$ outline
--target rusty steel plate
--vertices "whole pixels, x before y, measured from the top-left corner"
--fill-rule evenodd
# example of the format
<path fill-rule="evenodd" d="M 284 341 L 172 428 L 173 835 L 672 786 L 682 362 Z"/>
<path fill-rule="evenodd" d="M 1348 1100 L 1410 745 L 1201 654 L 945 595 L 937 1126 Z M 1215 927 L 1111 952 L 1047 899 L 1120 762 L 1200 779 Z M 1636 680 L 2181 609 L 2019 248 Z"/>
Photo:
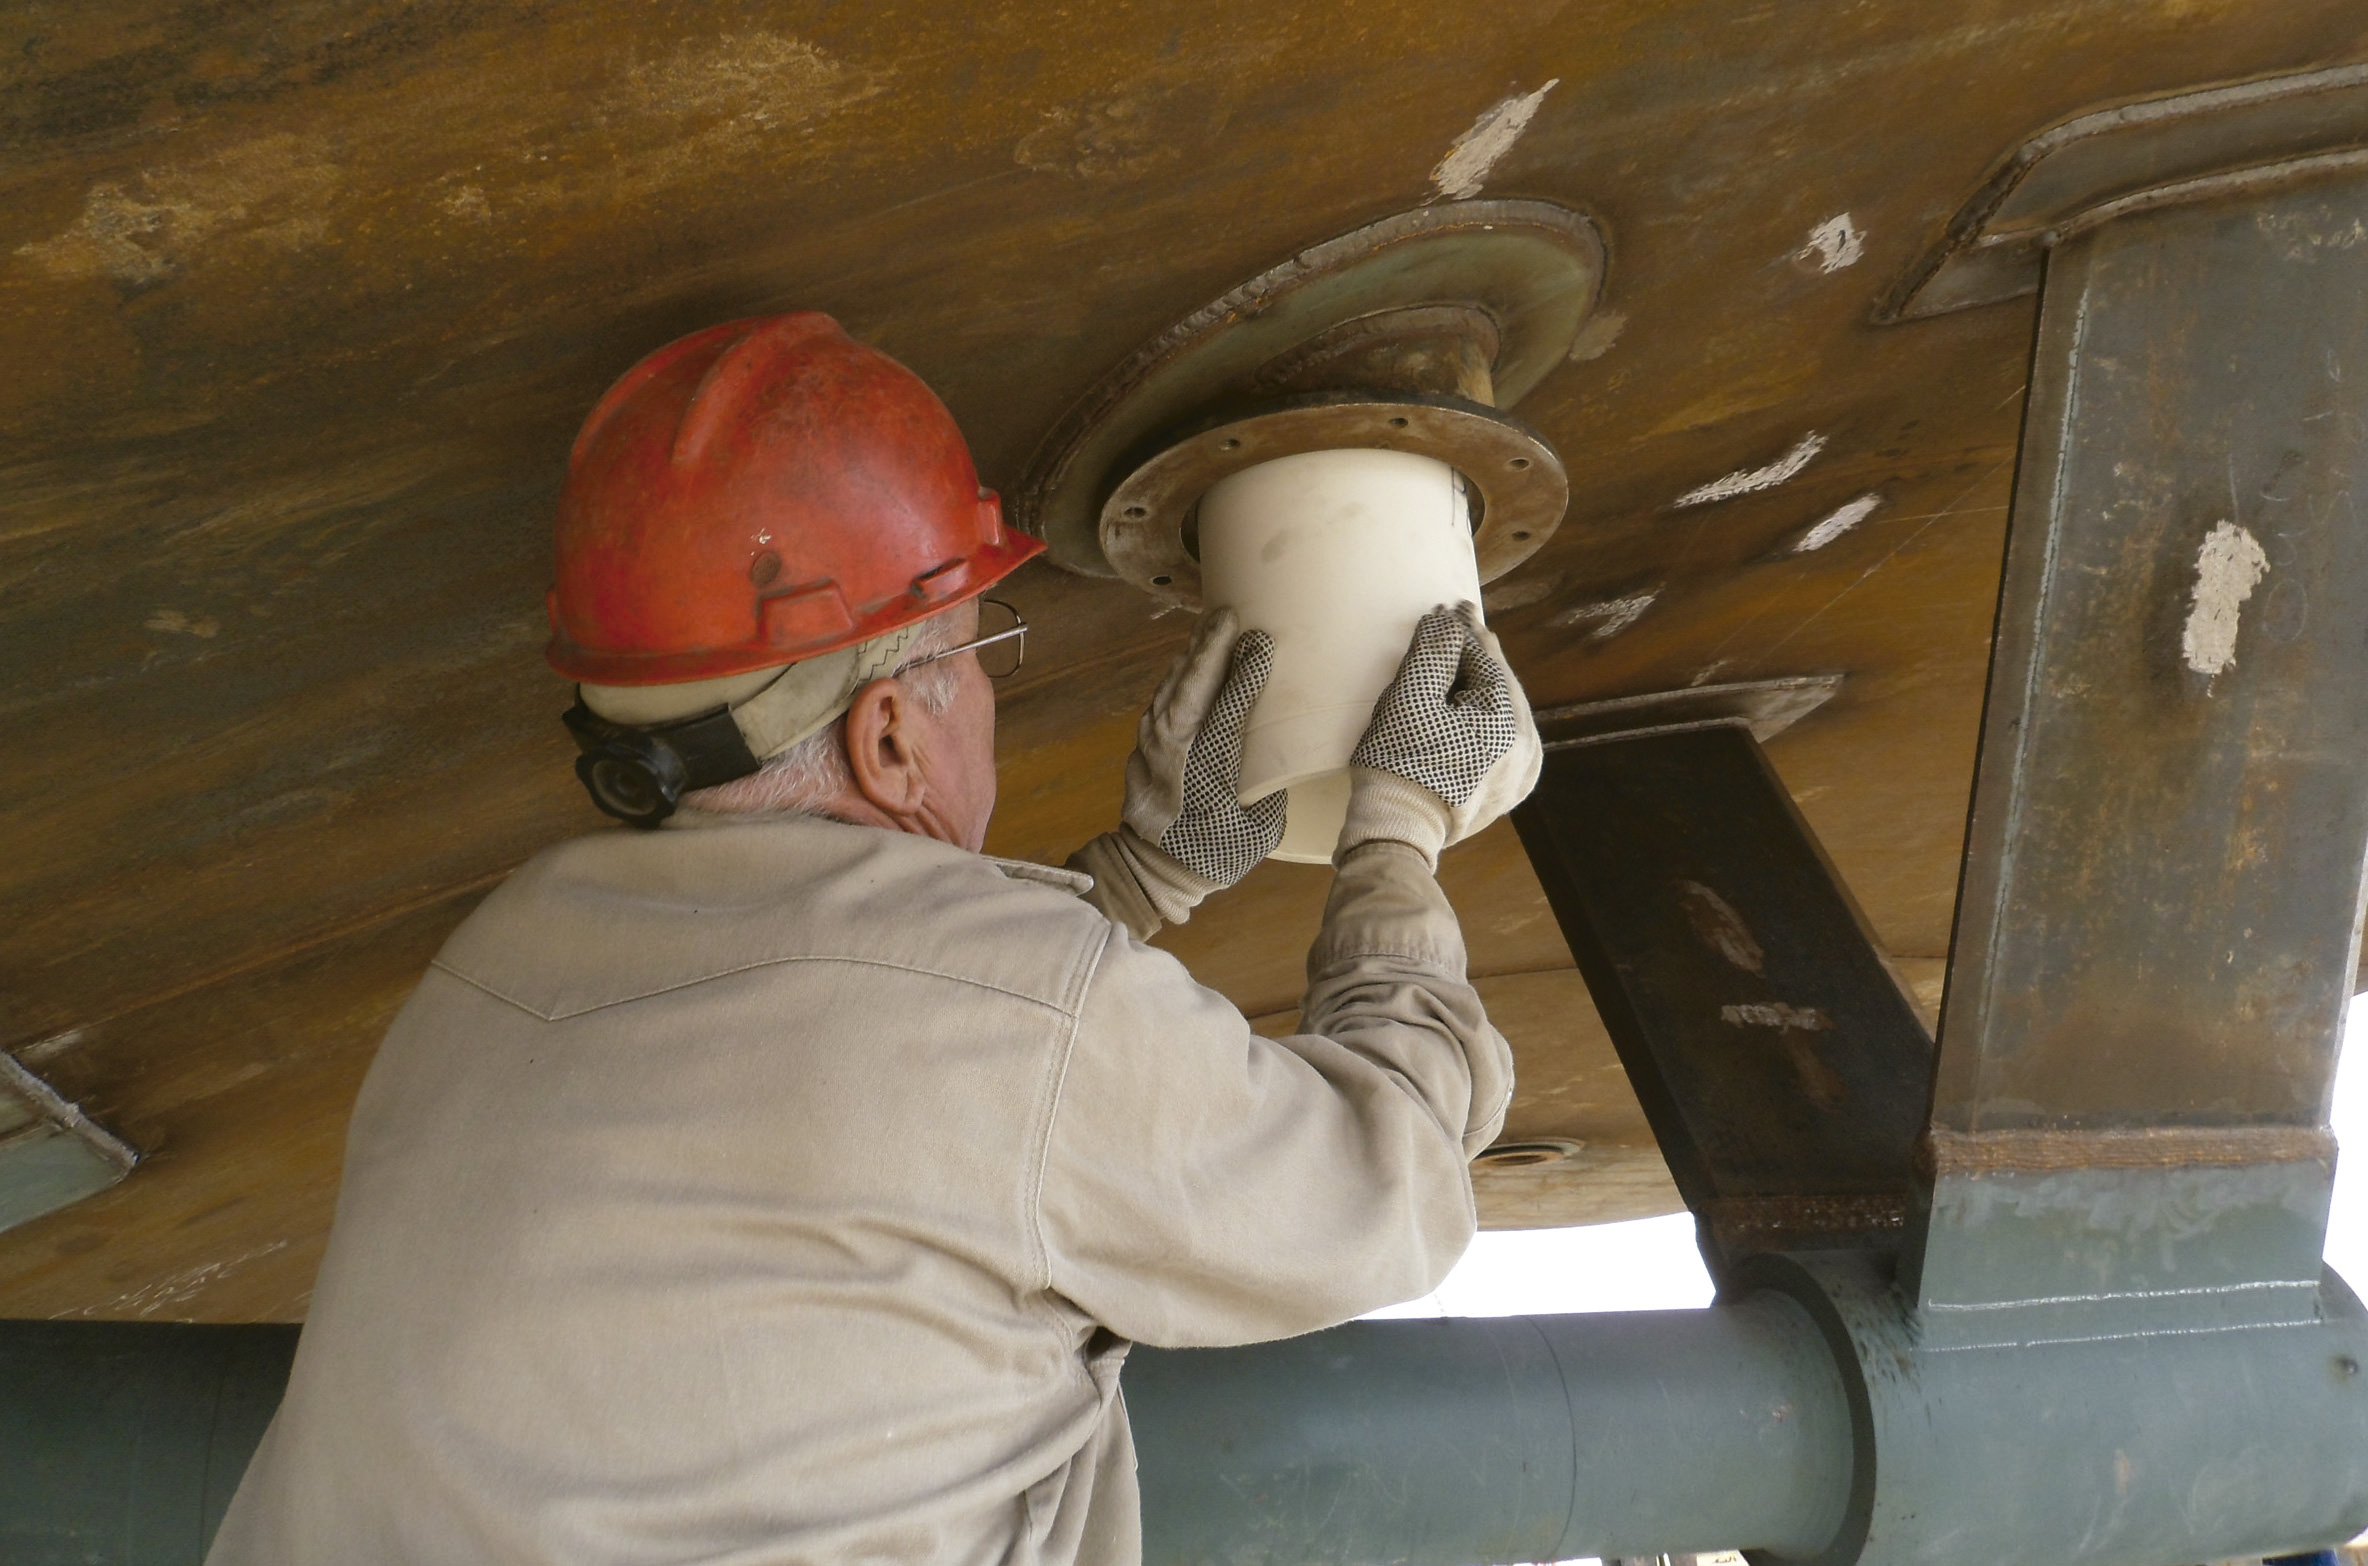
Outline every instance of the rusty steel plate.
<path fill-rule="evenodd" d="M 1599 297 L 1605 266 L 1604 246 L 1591 220 L 1569 208 L 1534 200 L 1471 200 L 1435 204 L 1404 212 L 1311 247 L 1183 318 L 1105 376 L 1050 432 L 1010 501 L 1017 524 L 1047 541 L 1050 558 L 1071 571 L 1094 576 L 1124 575 L 1104 553 L 1101 514 L 1112 487 L 1139 464 L 1162 431 L 1200 426 L 1262 391 L 1261 373 L 1349 321 L 1387 311 L 1449 305 L 1481 311 L 1495 327 L 1498 345 L 1490 371 L 1496 403 L 1510 406 L 1563 361 Z"/>
<path fill-rule="evenodd" d="M 1163 601 L 1193 610 L 1199 608 L 1201 583 L 1192 520 L 1197 501 L 1216 482 L 1265 461 L 1312 451 L 1357 447 L 1397 450 L 1433 457 L 1460 470 L 1477 496 L 1474 543 L 1481 582 L 1493 581 L 1526 560 L 1550 537 L 1568 506 L 1569 486 L 1564 464 L 1548 442 L 1528 426 L 1493 409 L 1447 397 L 1312 394 L 1209 426 L 1164 446 L 1119 482 L 1100 512 L 1100 550 L 1114 573 Z"/>

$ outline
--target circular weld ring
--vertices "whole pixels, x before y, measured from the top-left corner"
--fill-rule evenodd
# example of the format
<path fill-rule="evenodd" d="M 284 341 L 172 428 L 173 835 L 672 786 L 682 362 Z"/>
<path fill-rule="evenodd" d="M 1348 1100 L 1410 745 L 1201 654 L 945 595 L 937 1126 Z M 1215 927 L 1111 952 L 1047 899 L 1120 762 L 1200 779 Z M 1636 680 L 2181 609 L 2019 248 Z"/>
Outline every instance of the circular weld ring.
<path fill-rule="evenodd" d="M 1478 491 L 1483 507 L 1474 541 L 1480 581 L 1486 583 L 1512 570 L 1544 544 L 1558 525 L 1570 499 L 1567 472 L 1551 444 L 1527 425 L 1495 409 L 1452 397 L 1325 393 L 1284 401 L 1183 436 L 1140 464 L 1118 484 L 1102 508 L 1098 535 L 1105 556 L 1118 575 L 1165 602 L 1197 611 L 1201 602 L 1201 566 L 1186 541 L 1187 522 L 1200 499 L 1215 483 L 1262 462 L 1321 449 L 1387 449 L 1428 456 L 1452 466 Z"/>

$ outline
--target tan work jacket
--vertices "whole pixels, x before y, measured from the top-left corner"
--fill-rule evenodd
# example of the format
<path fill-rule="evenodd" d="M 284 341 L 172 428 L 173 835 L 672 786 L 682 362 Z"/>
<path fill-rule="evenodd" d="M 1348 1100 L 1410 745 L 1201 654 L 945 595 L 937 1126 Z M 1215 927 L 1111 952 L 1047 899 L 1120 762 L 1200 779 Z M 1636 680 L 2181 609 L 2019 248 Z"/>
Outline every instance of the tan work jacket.
<path fill-rule="evenodd" d="M 1458 926 L 1420 857 L 1392 843 L 1361 848 L 1337 875 L 1297 1038 L 1257 1038 L 1234 1008 L 1080 898 L 1085 876 L 983 858 L 918 836 L 779 816 L 648 835 L 613 831 L 551 849 L 511 878 L 455 933 L 389 1032 L 356 1103 L 337 1217 L 287 1394 L 209 1556 L 214 1566 L 632 1566 L 643 1563 L 1134 1562 L 1140 1554 L 1132 1448 L 1117 1382 L 1127 1344 L 1222 1345 L 1298 1334 L 1431 1289 L 1474 1231 L 1466 1158 L 1495 1135 L 1510 1091 L 1510 1056 L 1466 982 Z"/>

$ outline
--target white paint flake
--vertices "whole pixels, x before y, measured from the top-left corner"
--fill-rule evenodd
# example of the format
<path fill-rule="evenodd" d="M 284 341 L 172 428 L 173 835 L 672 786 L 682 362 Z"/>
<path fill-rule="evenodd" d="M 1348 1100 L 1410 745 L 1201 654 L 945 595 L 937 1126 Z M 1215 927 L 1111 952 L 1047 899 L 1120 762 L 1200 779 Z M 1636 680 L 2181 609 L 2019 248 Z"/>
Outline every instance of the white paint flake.
<path fill-rule="evenodd" d="M 74 1028 L 38 1040 L 14 1051 L 17 1060 L 28 1067 L 42 1064 L 72 1049 L 84 1041 L 86 1035 L 84 1029 Z"/>
<path fill-rule="evenodd" d="M 1671 503 L 1675 510 L 1712 503 L 1779 486 L 1796 476 L 1823 450 L 1827 442 L 1823 435 L 1812 432 L 1803 436 L 1791 449 L 1771 463 L 1759 468 L 1740 470 L 1690 490 Z"/>
<path fill-rule="evenodd" d="M 1820 273 L 1830 274 L 1853 265 L 1863 257 L 1866 232 L 1857 226 L 1848 212 L 1843 212 L 1814 227 L 1795 258 L 1806 265 L 1814 265 Z"/>
<path fill-rule="evenodd" d="M 1589 318 L 1574 337 L 1567 357 L 1574 362 L 1586 362 L 1601 358 L 1617 342 L 1629 319 L 1625 312 L 1616 310 L 1601 311 Z"/>
<path fill-rule="evenodd" d="M 1657 599 L 1659 589 L 1579 605 L 1559 612 L 1548 622 L 1550 627 L 1561 630 L 1592 623 L 1591 639 L 1604 640 L 1618 635 L 1644 614 Z"/>
<path fill-rule="evenodd" d="M 2199 547 L 2191 609 L 2182 634 L 2182 651 L 2187 667 L 2210 678 L 2233 665 L 2241 608 L 2270 567 L 2265 553 L 2250 532 L 2227 521 L 2215 526 Z"/>
<path fill-rule="evenodd" d="M 193 616 L 172 608 L 159 608 L 142 624 L 145 629 L 159 632 L 189 635 L 209 640 L 219 634 L 220 624 L 214 617 L 199 615 Z"/>
<path fill-rule="evenodd" d="M 1794 1007 L 1786 1002 L 1732 1004 L 1721 1006 L 1721 1017 L 1728 1025 L 1767 1027 L 1783 1031 L 1797 1030 L 1811 1032 L 1828 1030 L 1831 1026 L 1830 1018 L 1817 1007 Z"/>
<path fill-rule="evenodd" d="M 1430 176 L 1439 196 L 1450 199 L 1464 199 L 1478 194 L 1492 168 L 1512 148 L 1532 120 L 1546 95 L 1559 83 L 1559 78 L 1550 80 L 1531 93 L 1509 97 L 1486 111 L 1455 141 Z"/>
<path fill-rule="evenodd" d="M 1792 552 L 1798 554 L 1810 553 L 1824 548 L 1854 529 L 1879 507 L 1883 498 L 1880 494 L 1870 493 L 1848 501 L 1806 530 L 1792 547 Z"/>

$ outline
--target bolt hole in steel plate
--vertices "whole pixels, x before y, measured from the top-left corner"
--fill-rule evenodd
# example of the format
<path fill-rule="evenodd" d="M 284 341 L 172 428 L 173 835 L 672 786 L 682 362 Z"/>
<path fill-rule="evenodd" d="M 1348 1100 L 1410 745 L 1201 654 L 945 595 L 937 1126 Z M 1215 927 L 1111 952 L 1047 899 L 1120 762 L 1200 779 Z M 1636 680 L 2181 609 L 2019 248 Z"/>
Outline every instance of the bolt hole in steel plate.
<path fill-rule="evenodd" d="M 1582 1151 L 1584 1144 L 1576 1140 L 1550 1137 L 1507 1141 L 1492 1145 L 1472 1159 L 1474 1167 L 1484 1169 L 1525 1168 L 1568 1161 Z"/>
<path fill-rule="evenodd" d="M 1605 263 L 1601 239 L 1586 217 L 1548 202 L 1477 200 L 1430 205 L 1378 221 L 1301 252 L 1178 322 L 1110 372 L 1050 432 L 1012 498 L 1015 521 L 1047 542 L 1049 557 L 1071 571 L 1097 576 L 1124 575 L 1103 548 L 1104 504 L 1164 430 L 1204 431 L 1254 401 L 1280 414 L 1294 411 L 1271 402 L 1275 373 L 1326 353 L 1318 339 L 1362 318 L 1390 312 L 1437 317 L 1442 331 L 1457 318 L 1481 317 L 1495 339 L 1489 374 L 1497 406 L 1512 405 L 1561 363 L 1599 297 Z M 1561 477 L 1561 464 L 1532 432 L 1483 405 L 1449 397 L 1412 397 L 1404 407 L 1381 392 L 1364 399 L 1367 435 L 1352 444 L 1420 449 L 1406 436 L 1428 418 L 1436 437 L 1459 414 L 1477 431 L 1483 421 L 1536 442 L 1536 449 L 1505 450 Z M 1156 592 L 1174 601 L 1197 602 L 1197 580 L 1159 564 L 1132 578 L 1148 590 L 1154 573 L 1177 578 Z M 1511 568 L 1521 557 L 1492 550 L 1482 557 L 1482 579 Z M 1159 514 L 1131 519 L 1181 533 L 1184 513 Z M 1552 526 L 1524 521 L 1531 538 L 1507 542 L 1534 551 Z M 1246 449 L 1253 432 L 1225 430 L 1217 439 L 1241 439 Z"/>
<path fill-rule="evenodd" d="M 1189 608 L 1199 607 L 1200 581 L 1193 512 L 1199 497 L 1221 479 L 1266 461 L 1306 452 L 1351 447 L 1376 447 L 1431 456 L 1460 470 L 1479 496 L 1475 543 L 1479 578 L 1489 582 L 1516 567 L 1550 536 L 1567 506 L 1569 490 L 1562 462 L 1543 438 L 1525 425 L 1490 408 L 1447 397 L 1376 397 L 1351 393 L 1316 393 L 1278 403 L 1239 419 L 1159 444 L 1156 450 L 1122 479 L 1101 512 L 1099 543 L 1111 570 L 1162 599 Z"/>

